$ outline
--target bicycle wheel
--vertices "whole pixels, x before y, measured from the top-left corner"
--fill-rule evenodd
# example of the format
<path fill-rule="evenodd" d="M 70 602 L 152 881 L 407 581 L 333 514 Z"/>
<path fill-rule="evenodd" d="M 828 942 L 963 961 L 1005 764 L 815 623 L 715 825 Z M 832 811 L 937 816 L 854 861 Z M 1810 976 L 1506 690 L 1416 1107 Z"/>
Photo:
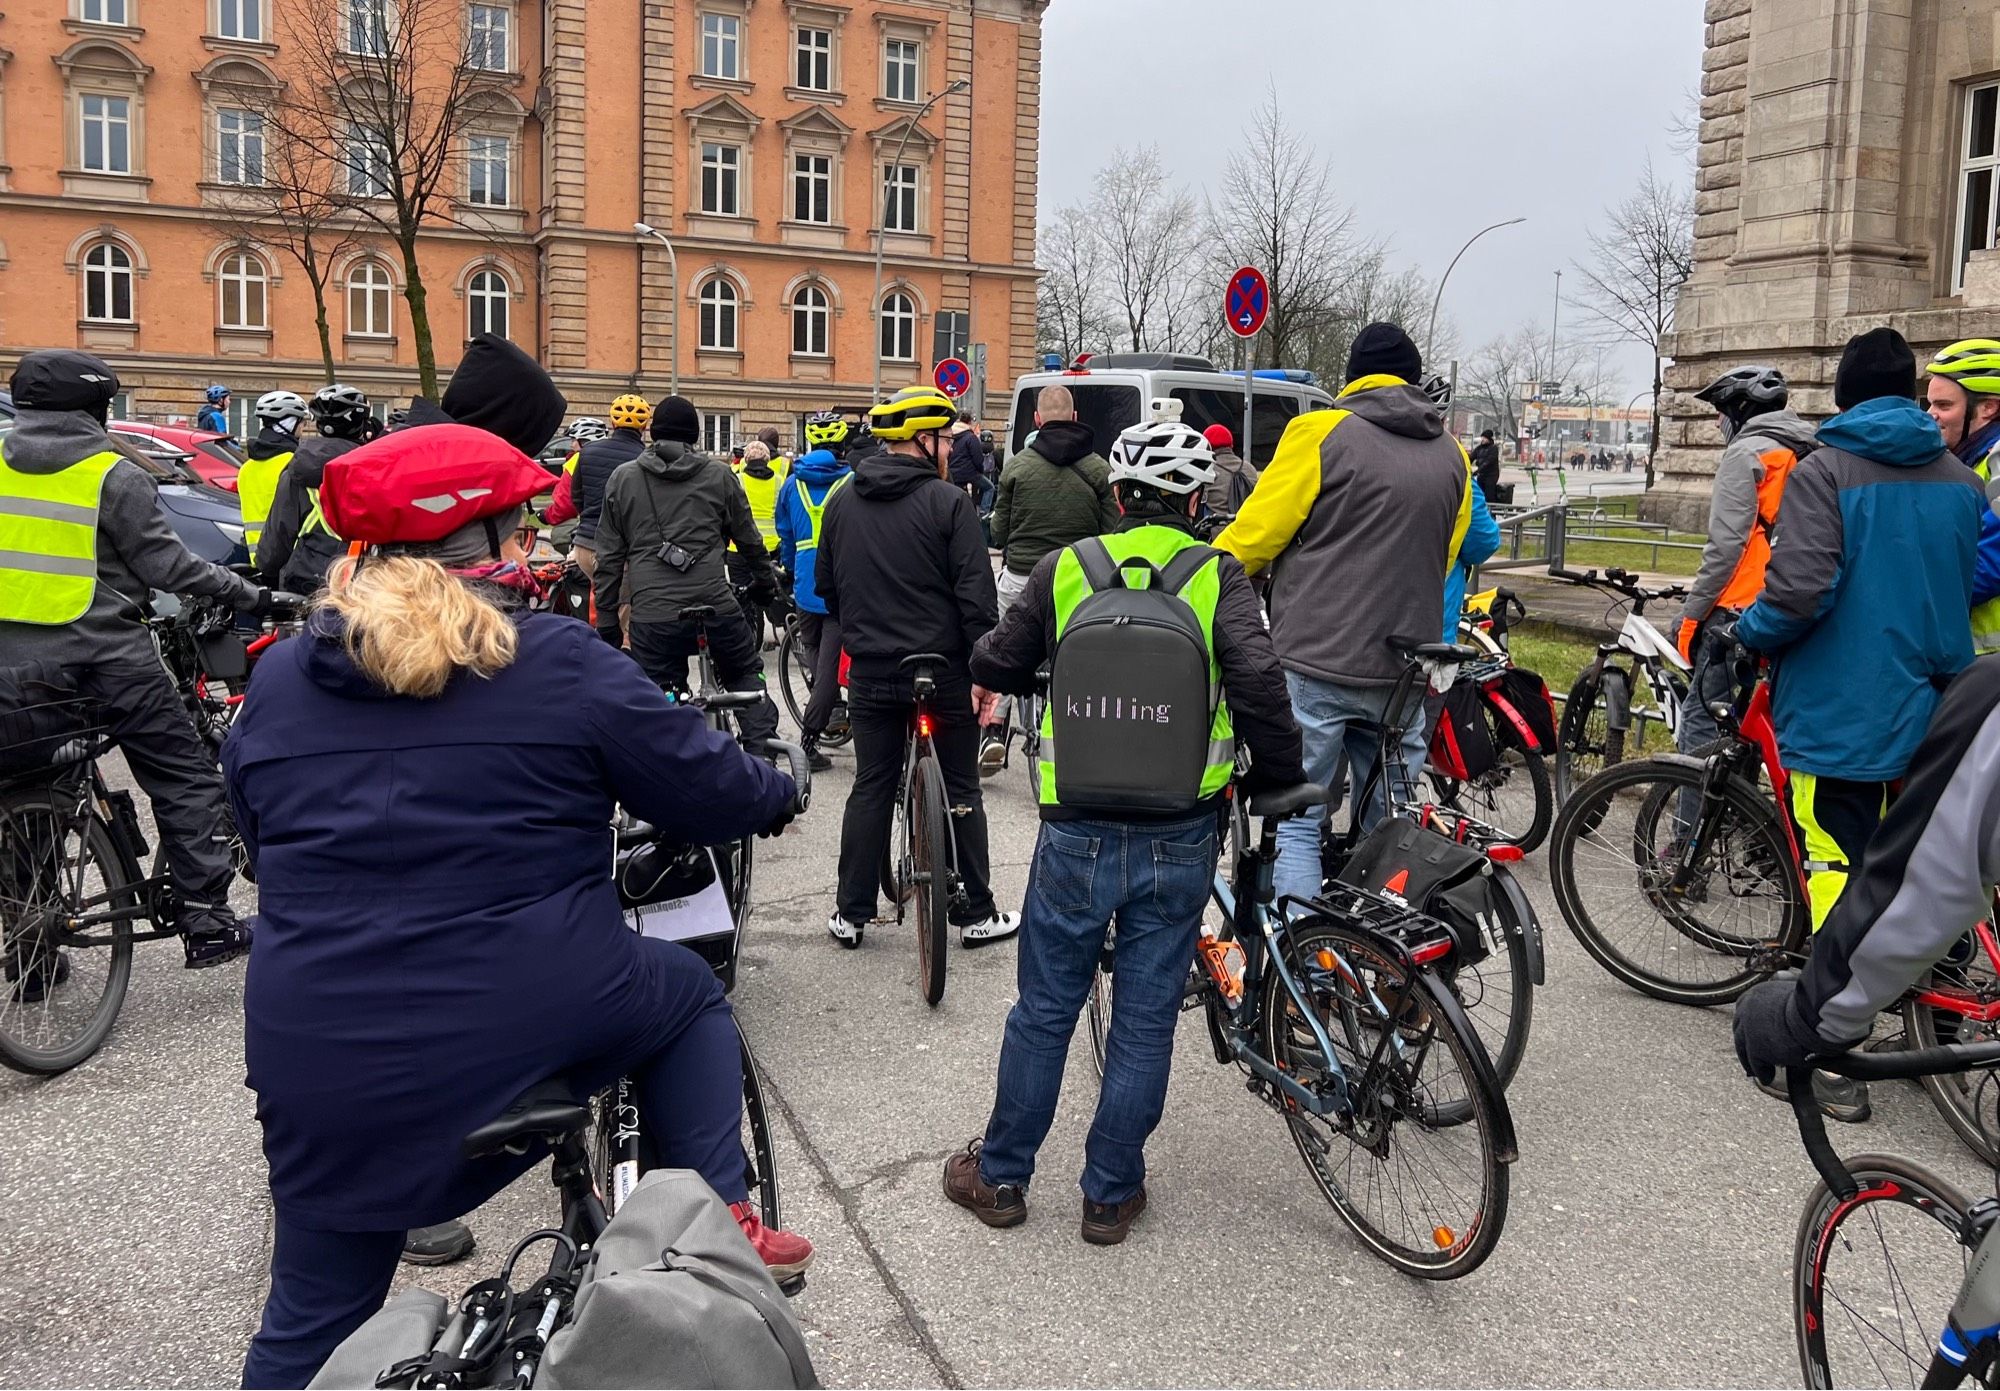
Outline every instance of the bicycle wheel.
<path fill-rule="evenodd" d="M 1481 961 L 1456 968 L 1445 979 L 1485 1048 L 1502 1089 L 1517 1075 L 1524 1056 L 1532 1020 L 1535 992 L 1529 960 L 1528 933 L 1540 930 L 1535 923 L 1515 921 L 1511 910 L 1503 916 L 1498 914 L 1475 925 L 1488 953 Z M 1494 866 L 1495 873 L 1505 873 L 1505 866 Z"/>
<path fill-rule="evenodd" d="M 778 685 L 783 704 L 795 727 L 803 731 L 805 713 L 811 698 L 813 673 L 807 661 L 799 635 L 800 625 L 795 619 L 787 624 L 778 648 Z"/>
<path fill-rule="evenodd" d="M 0 953 L 0 1063 L 27 1074 L 51 1075 L 70 1070 L 95 1054 L 111 1033 L 131 978 L 134 919 L 146 909 L 132 872 L 108 826 L 63 789 L 23 789 L 0 799 Z M 61 919 L 115 911 L 128 915 L 72 934 L 55 926 Z"/>
<path fill-rule="evenodd" d="M 1955 1186 L 1921 1166 L 1894 1156 L 1868 1153 L 1845 1161 L 1861 1189 L 1853 1199 L 1842 1200 L 1821 1181 L 1811 1191 L 1799 1224 L 1794 1257 L 1793 1290 L 1796 1336 L 1805 1383 L 1814 1387 L 1911 1387 L 1922 1384 L 1947 1314 L 1956 1299 L 1971 1255 L 1958 1240 L 1967 1200 Z"/>
<path fill-rule="evenodd" d="M 1541 753 L 1522 748 L 1518 739 L 1494 727 L 1497 760 L 1494 766 L 1476 777 L 1463 781 L 1452 779 L 1427 766 L 1426 775 L 1439 803 L 1502 833 L 1495 843 L 1518 846 L 1525 855 L 1538 848 L 1545 841 L 1553 815 L 1554 801 L 1546 760 Z"/>
<path fill-rule="evenodd" d="M 1694 759 L 1665 756 L 1625 763 L 1596 777 L 1561 809 L 1551 842 L 1550 879 L 1562 917 L 1588 952 L 1615 977 L 1654 998 L 1691 1005 L 1724 1004 L 1737 998 L 1805 943 L 1809 918 L 1805 898 L 1776 809 L 1749 785 L 1730 776 L 1705 834 L 1704 859 L 1675 885 L 1685 844 L 1700 837 L 1682 829 L 1676 806 L 1701 788 L 1705 767 Z"/>
<path fill-rule="evenodd" d="M 1904 999 L 1902 1013 L 1909 1048 L 1920 1049 L 1949 1044 L 1989 1042 L 2000 1038 L 2000 1024 L 1983 1022 L 1919 998 L 1922 991 L 1979 1006 L 2000 997 L 2000 980 L 1993 961 L 1978 944 L 1977 937 L 1968 937 L 1946 960 L 1933 967 Z M 1963 1141 L 1988 1165 L 2000 1165 L 2000 1077 L 1991 1068 L 1956 1074 L 1926 1074 L 1920 1079 L 1938 1111 Z"/>
<path fill-rule="evenodd" d="M 906 820 L 918 939 L 919 983 L 926 1003 L 934 1007 L 940 1003 L 945 990 L 947 913 L 951 898 L 950 873 L 951 855 L 947 809 L 941 769 L 935 754 L 926 750 L 913 769 Z"/>
<path fill-rule="evenodd" d="M 1113 943 L 1108 935 L 1098 963 L 1087 1005 L 1087 1013 L 1094 1066 L 1100 1079 L 1104 1075 L 1113 1002 L 1114 983 Z"/>
<path fill-rule="evenodd" d="M 1041 738 L 1040 725 L 1047 698 L 1039 695 L 1017 700 L 1014 707 L 1017 717 L 1023 720 L 1022 751 L 1031 797 L 1036 805 L 1040 805 L 1042 793 Z"/>
<path fill-rule="evenodd" d="M 1327 919 L 1311 918 L 1288 929 L 1292 952 L 1303 968 L 1300 984 L 1336 1052 L 1332 1061 L 1323 1056 L 1298 1006 L 1273 970 L 1266 978 L 1263 1013 L 1265 1055 L 1284 1072 L 1311 1086 L 1328 1081 L 1335 1063 L 1348 1080 L 1352 1109 L 1349 1115 L 1313 1116 L 1281 1096 L 1279 1106 L 1301 1157 L 1326 1201 L 1371 1250 L 1400 1271 L 1431 1280 L 1455 1279 L 1471 1273 L 1491 1254 L 1504 1226 L 1509 1190 L 1508 1167 L 1501 1154 L 1506 1102 L 1478 1059 L 1479 1045 L 1450 991 L 1428 971 L 1411 972 L 1369 938 Z"/>
<path fill-rule="evenodd" d="M 1602 676 L 1587 667 L 1578 677 L 1567 696 L 1559 723 L 1555 764 L 1555 793 L 1558 805 L 1566 803 L 1574 791 L 1598 771 L 1622 760 L 1624 753 L 1625 731 L 1610 730 L 1604 706 Z"/>
<path fill-rule="evenodd" d="M 743 1078 L 743 1135 L 750 1200 L 757 1206 L 763 1223 L 774 1230 L 782 1228 L 779 1181 L 769 1119 L 763 1094 L 760 1070 L 739 1022 L 738 1028 Z"/>

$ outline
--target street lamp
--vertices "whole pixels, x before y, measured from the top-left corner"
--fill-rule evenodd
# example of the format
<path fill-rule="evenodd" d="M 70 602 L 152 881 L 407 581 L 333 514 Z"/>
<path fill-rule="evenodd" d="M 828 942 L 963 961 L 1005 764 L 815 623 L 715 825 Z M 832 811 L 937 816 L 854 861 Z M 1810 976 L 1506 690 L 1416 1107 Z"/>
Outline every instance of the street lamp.
<path fill-rule="evenodd" d="M 665 235 L 644 221 L 639 221 L 632 224 L 636 236 L 655 238 L 665 249 L 669 258 L 670 276 L 670 331 L 669 394 L 678 396 L 678 308 L 679 304 L 677 259 L 673 245 Z"/>
<path fill-rule="evenodd" d="M 880 316 L 884 255 L 884 237 L 890 189 L 885 176 L 882 180 L 875 237 L 874 287 L 871 319 L 876 339 L 872 401 L 879 402 L 881 398 L 882 350 L 880 335 Z M 908 121 L 902 138 L 889 167 L 899 167 L 909 140 L 921 122 L 941 99 L 970 87 L 968 79 L 958 79 L 928 99 Z"/>
<path fill-rule="evenodd" d="M 1518 217 L 1513 219 L 1488 226 L 1470 237 L 1454 256 L 1439 284 L 1435 295 L 1428 328 L 1424 354 L 1427 364 L 1431 357 L 1434 346 L 1435 327 L 1443 292 L 1449 277 L 1459 260 L 1472 244 L 1491 231 L 1525 222 L 1526 217 Z"/>

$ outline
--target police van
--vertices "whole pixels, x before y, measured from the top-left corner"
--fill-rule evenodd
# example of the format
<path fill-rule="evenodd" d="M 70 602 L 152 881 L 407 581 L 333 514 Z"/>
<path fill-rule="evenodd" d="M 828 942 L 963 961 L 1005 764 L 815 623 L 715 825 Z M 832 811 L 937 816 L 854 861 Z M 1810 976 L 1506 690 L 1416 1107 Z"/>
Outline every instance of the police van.
<path fill-rule="evenodd" d="M 1007 435 L 1007 455 L 1023 450 L 1035 428 L 1036 398 L 1043 388 L 1057 384 L 1070 390 L 1079 421 L 1092 429 L 1097 453 L 1106 456 L 1119 433 L 1146 418 L 1152 401 L 1163 398 L 1180 402 L 1180 419 L 1200 431 L 1218 422 L 1229 427 L 1241 452 L 1244 410 L 1242 374 L 1221 371 L 1207 358 L 1192 355 L 1141 353 L 1081 357 L 1067 370 L 1055 366 L 1020 377 L 1015 385 Z M 1262 368 L 1252 374 L 1252 459 L 1260 468 L 1269 463 L 1287 424 L 1297 414 L 1329 408 L 1334 400 L 1307 371 Z"/>

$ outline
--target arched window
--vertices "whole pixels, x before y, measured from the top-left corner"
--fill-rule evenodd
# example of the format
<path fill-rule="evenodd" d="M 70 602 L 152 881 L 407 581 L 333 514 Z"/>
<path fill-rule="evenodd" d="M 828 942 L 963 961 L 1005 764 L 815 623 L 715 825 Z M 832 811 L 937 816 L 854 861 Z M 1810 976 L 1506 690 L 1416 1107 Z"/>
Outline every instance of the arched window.
<path fill-rule="evenodd" d="M 504 338 L 509 336 L 511 291 L 507 282 L 499 271 L 486 270 L 475 273 L 467 283 L 469 335 L 475 336 L 483 332 L 489 332 Z"/>
<path fill-rule="evenodd" d="M 361 260 L 349 270 L 347 278 L 347 332 L 354 335 L 384 337 L 392 334 L 391 302 L 393 281 L 387 268 L 374 260 Z"/>
<path fill-rule="evenodd" d="M 829 352 L 829 303 L 825 292 L 817 286 L 809 284 L 799 288 L 792 299 L 792 350 L 795 354 L 823 356 Z"/>
<path fill-rule="evenodd" d="M 913 361 L 915 357 L 916 310 L 912 298 L 901 292 L 892 292 L 882 300 L 880 319 L 880 338 L 881 354 L 885 360 Z"/>
<path fill-rule="evenodd" d="M 89 250 L 84 257 L 85 318 L 89 320 L 128 323 L 134 320 L 133 262 L 125 249 L 115 243 L 101 242 Z"/>
<path fill-rule="evenodd" d="M 734 351 L 738 348 L 738 296 L 735 286 L 725 277 L 718 275 L 712 277 L 702 285 L 698 298 L 699 320 L 698 345 L 701 349 Z"/>
<path fill-rule="evenodd" d="M 217 277 L 221 292 L 220 323 L 225 328 L 264 329 L 268 327 L 268 272 L 261 258 L 249 252 L 232 252 L 221 261 Z"/>

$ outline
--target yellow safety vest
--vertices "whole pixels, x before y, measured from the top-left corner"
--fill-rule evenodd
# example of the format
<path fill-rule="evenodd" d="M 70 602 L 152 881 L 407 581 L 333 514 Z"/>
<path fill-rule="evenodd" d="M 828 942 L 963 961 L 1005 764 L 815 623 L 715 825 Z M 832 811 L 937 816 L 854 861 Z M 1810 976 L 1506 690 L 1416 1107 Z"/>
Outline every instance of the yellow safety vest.
<path fill-rule="evenodd" d="M 801 503 L 807 515 L 809 523 L 809 535 L 795 541 L 795 550 L 800 553 L 817 550 L 822 528 L 824 511 L 835 493 L 850 480 L 852 474 L 844 474 L 833 483 L 819 504 L 814 504 L 804 479 L 796 480 L 795 485 Z"/>
<path fill-rule="evenodd" d="M 0 443 L 0 620 L 58 627 L 76 620 L 89 610 L 97 580 L 97 527 L 104 479 L 122 456 L 107 449 L 51 474 L 21 473 L 6 465 L 4 443 Z"/>
<path fill-rule="evenodd" d="M 310 533 L 316 528 L 331 537 L 337 538 L 325 521 L 321 507 L 320 489 L 308 488 L 306 493 L 311 505 L 299 529 L 298 536 L 302 538 Z"/>
<path fill-rule="evenodd" d="M 779 492 L 789 477 L 789 467 L 782 458 L 770 461 L 773 472 L 769 479 L 757 479 L 743 469 L 737 469 L 738 480 L 743 487 L 749 502 L 753 518 L 768 550 L 775 550 L 779 545 L 775 520 L 775 510 Z"/>
<path fill-rule="evenodd" d="M 283 471 L 294 455 L 289 452 L 262 459 L 248 459 L 241 467 L 237 476 L 237 489 L 241 505 L 246 544 L 253 557 L 265 523 L 269 518 Z"/>

